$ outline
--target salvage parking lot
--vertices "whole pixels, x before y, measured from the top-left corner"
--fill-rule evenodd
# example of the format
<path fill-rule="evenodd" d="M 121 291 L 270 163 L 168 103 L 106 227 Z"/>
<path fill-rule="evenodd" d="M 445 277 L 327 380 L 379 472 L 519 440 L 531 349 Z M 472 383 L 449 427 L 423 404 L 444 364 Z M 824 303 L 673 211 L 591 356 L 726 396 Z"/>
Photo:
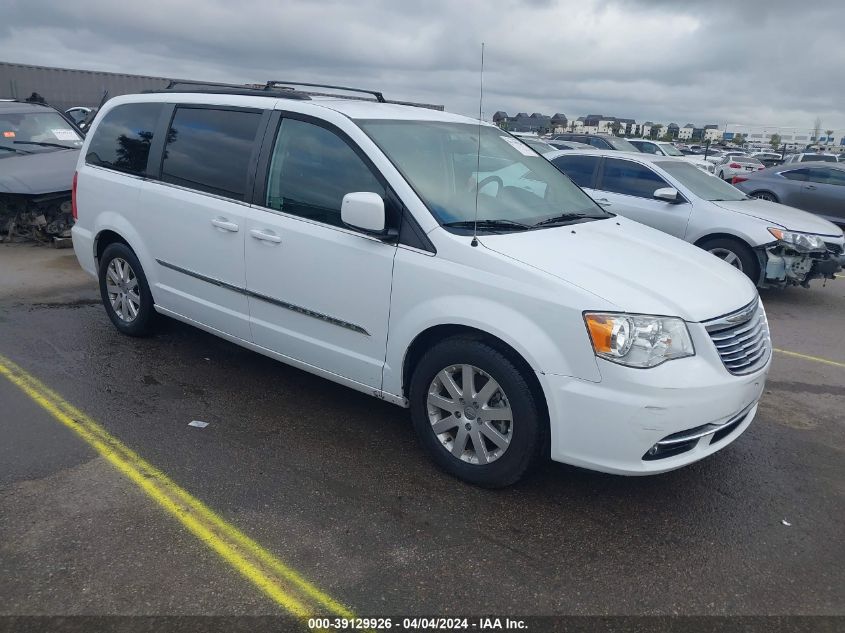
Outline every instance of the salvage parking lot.
<path fill-rule="evenodd" d="M 843 610 L 845 488 L 843 482 L 845 379 L 845 280 L 762 293 L 777 351 L 757 419 L 736 443 L 702 462 L 662 476 L 626 479 L 550 463 L 508 490 L 490 491 L 470 487 L 436 470 L 418 447 L 406 411 L 286 366 L 179 323 L 165 320 L 156 337 L 132 340 L 115 331 L 99 303 L 96 283 L 82 273 L 72 252 L 25 245 L 0 247 L 0 361 L 10 368 L 0 380 L 0 577 L 0 613 L 7 615 L 106 614 L 275 614 L 300 604 L 309 613 L 354 613 L 359 615 L 742 614 L 840 614 Z M 44 406 L 60 402 L 79 411 L 120 444 L 114 460 L 73 432 Z M 170 508 L 140 483 L 149 465 L 185 494 Z M 38 380 L 27 394 L 9 379 L 10 375 Z M 133 480 L 121 466 L 139 468 L 141 479 Z M 193 499 L 209 511 L 191 515 Z M 188 426 L 193 419 L 209 423 L 204 429 Z M 236 532 L 261 549 L 252 551 Z"/>

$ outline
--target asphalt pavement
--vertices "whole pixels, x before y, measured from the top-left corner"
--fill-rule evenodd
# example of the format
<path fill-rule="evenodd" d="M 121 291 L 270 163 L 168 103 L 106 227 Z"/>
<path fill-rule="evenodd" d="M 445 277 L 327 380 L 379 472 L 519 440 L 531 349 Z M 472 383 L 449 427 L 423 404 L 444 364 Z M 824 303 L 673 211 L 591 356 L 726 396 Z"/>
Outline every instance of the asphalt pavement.
<path fill-rule="evenodd" d="M 763 293 L 777 353 L 756 421 L 732 446 L 701 462 L 665 475 L 629 479 L 549 463 L 512 488 L 493 492 L 468 486 L 436 470 L 417 445 L 406 411 L 286 366 L 185 325 L 165 319 L 156 335 L 144 340 L 121 336 L 106 319 L 94 281 L 80 271 L 72 252 L 25 245 L 0 245 L 0 354 L 43 383 L 220 517 L 335 600 L 362 615 L 721 615 L 845 615 L 845 336 L 845 280 Z M 0 615 L 135 614 L 276 614 L 280 605 L 97 451 L 11 382 L 0 375 Z M 188 426 L 193 419 L 209 423 L 204 429 Z"/>

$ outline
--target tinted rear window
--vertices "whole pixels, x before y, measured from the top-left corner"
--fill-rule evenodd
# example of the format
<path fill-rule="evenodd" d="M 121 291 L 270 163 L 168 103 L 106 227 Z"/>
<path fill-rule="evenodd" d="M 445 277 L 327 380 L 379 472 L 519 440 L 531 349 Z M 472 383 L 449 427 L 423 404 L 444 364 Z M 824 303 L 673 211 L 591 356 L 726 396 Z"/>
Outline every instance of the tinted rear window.
<path fill-rule="evenodd" d="M 156 125 L 164 104 L 158 103 L 135 103 L 116 106 L 107 113 L 97 127 L 86 154 L 86 163 L 129 173 L 141 175 L 145 172 L 151 143 Z"/>
<path fill-rule="evenodd" d="M 551 162 L 574 182 L 579 186 L 583 188 L 591 188 L 593 183 L 593 176 L 597 165 L 599 161 L 599 157 L 593 156 L 571 155 L 567 156 L 560 156 L 551 160 Z"/>
<path fill-rule="evenodd" d="M 261 116 L 259 112 L 183 107 L 176 110 L 167 138 L 161 176 L 162 181 L 238 200 L 244 200 L 248 169 Z"/>
<path fill-rule="evenodd" d="M 646 166 L 630 161 L 615 159 L 607 159 L 604 166 L 601 182 L 598 189 L 633 196 L 647 198 L 652 198 L 655 190 L 669 186 L 662 178 Z M 701 171 L 697 167 L 691 167 L 697 171 Z"/>

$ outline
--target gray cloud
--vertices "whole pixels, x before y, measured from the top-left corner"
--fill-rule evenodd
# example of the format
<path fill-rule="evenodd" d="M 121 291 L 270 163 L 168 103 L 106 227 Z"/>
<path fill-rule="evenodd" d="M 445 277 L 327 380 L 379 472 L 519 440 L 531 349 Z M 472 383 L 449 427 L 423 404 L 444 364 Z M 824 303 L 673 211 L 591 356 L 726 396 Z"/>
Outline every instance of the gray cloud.
<path fill-rule="evenodd" d="M 679 2 L 668 0 L 474 0 L 409 3 L 384 0 L 317 0 L 149 0 L 133 3 L 93 0 L 58 3 L 39 0 L 7 0 L 0 32 L 0 60 L 222 81 L 259 81 L 274 78 L 343 83 L 381 89 L 391 97 L 446 104 L 447 109 L 467 114 L 477 113 L 480 42 L 485 41 L 485 112 L 488 117 L 496 110 L 580 114 L 592 112 L 660 121 L 789 125 L 810 128 L 816 115 L 825 127 L 845 129 L 845 88 L 841 80 L 845 49 L 840 40 L 845 8 L 841 0 L 816 0 L 811 3 L 769 0 Z"/>

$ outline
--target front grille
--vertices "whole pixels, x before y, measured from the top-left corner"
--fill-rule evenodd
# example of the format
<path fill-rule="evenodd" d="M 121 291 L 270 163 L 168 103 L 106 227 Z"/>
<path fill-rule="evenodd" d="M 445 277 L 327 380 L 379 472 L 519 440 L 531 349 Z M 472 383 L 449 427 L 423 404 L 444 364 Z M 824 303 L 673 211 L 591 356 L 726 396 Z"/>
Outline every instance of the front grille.
<path fill-rule="evenodd" d="M 766 316 L 759 299 L 735 312 L 704 323 L 724 365 L 729 372 L 736 375 L 748 374 L 757 370 L 766 363 L 771 352 L 770 336 Z"/>
<path fill-rule="evenodd" d="M 828 252 L 832 255 L 837 256 L 841 255 L 843 251 L 843 247 L 838 244 L 830 242 L 826 242 L 826 247 Z"/>

